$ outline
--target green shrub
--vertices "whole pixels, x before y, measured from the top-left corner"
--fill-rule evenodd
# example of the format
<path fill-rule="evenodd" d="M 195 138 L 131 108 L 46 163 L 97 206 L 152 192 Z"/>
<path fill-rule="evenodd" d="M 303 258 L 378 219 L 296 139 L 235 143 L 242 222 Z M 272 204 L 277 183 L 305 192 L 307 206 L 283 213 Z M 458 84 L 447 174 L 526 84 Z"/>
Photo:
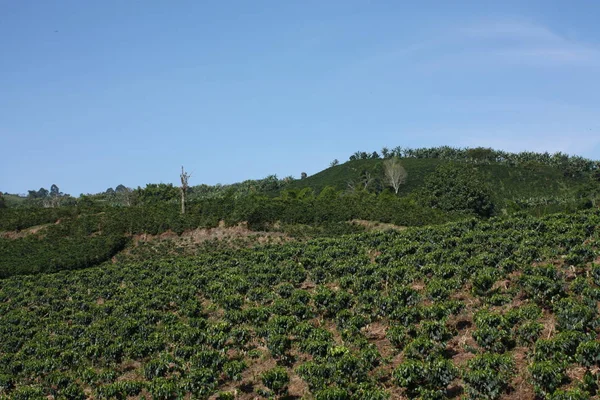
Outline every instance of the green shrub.
<path fill-rule="evenodd" d="M 543 329 L 543 325 L 541 323 L 529 321 L 521 325 L 516 328 L 517 342 L 522 345 L 529 345 L 535 343 L 539 337 Z"/>
<path fill-rule="evenodd" d="M 484 353 L 469 361 L 467 365 L 467 369 L 463 374 L 463 379 L 466 384 L 466 391 L 469 396 L 474 399 L 498 399 L 507 389 L 514 372 L 514 363 L 509 355 L 501 355 L 488 353 Z"/>
<path fill-rule="evenodd" d="M 346 400 L 350 399 L 350 396 L 346 390 L 336 387 L 331 387 L 317 392 L 315 398 L 317 400 Z"/>
<path fill-rule="evenodd" d="M 590 400 L 590 395 L 586 392 L 576 388 L 575 389 L 563 390 L 557 390 L 552 394 L 547 397 L 550 400 Z"/>
<path fill-rule="evenodd" d="M 542 361 L 538 362 L 534 362 L 529 368 L 529 370 L 534 388 L 536 394 L 543 396 L 551 395 L 564 382 L 566 378 L 564 365 L 553 361 Z"/>
<path fill-rule="evenodd" d="M 600 265 L 598 264 L 593 264 L 591 270 L 591 274 L 593 281 L 595 285 L 600 286 Z"/>
<path fill-rule="evenodd" d="M 557 321 L 557 328 L 560 330 L 573 330 L 586 332 L 592 330 L 595 326 L 596 322 L 596 310 L 571 298 L 561 299 L 554 307 Z"/>
<path fill-rule="evenodd" d="M 444 393 L 448 384 L 455 379 L 458 374 L 456 367 L 448 360 L 439 358 L 430 361 L 408 360 L 401 364 L 394 370 L 393 375 L 394 380 L 397 385 L 405 389 L 410 396 L 414 396 L 421 393 L 424 390 Z"/>
<path fill-rule="evenodd" d="M 600 341 L 587 341 L 579 344 L 578 348 L 577 346 L 576 357 L 577 361 L 584 366 L 589 368 L 595 366 L 600 367 Z"/>
<path fill-rule="evenodd" d="M 286 369 L 281 367 L 275 367 L 271 369 L 266 371 L 261 374 L 261 381 L 265 386 L 276 394 L 281 395 L 287 393 L 287 387 L 289 383 L 289 376 Z"/>

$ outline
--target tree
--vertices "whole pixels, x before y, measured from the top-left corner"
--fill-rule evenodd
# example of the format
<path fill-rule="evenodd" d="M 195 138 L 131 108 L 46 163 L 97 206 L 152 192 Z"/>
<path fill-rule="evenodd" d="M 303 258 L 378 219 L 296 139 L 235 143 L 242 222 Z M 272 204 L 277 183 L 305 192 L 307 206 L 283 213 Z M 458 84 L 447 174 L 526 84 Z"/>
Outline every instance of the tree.
<path fill-rule="evenodd" d="M 339 163 L 338 159 L 334 159 L 330 164 L 330 167 L 333 167 L 339 165 Z"/>
<path fill-rule="evenodd" d="M 184 167 L 182 165 L 181 170 L 180 178 L 181 182 L 181 213 L 185 215 L 185 195 L 188 188 L 188 181 L 191 176 L 192 175 L 184 171 Z"/>
<path fill-rule="evenodd" d="M 6 204 L 4 196 L 1 191 L 0 193 L 0 208 L 5 208 L 7 207 Z"/>
<path fill-rule="evenodd" d="M 161 184 L 147 184 L 145 188 L 138 187 L 135 191 L 133 195 L 138 197 L 142 204 L 160 204 L 177 202 L 177 198 L 179 197 L 179 190 L 171 184 L 159 183 Z"/>
<path fill-rule="evenodd" d="M 118 204 L 126 206 L 131 206 L 134 201 L 136 194 L 132 189 L 120 184 L 115 188 L 114 192 L 114 197 L 117 203 Z"/>
<path fill-rule="evenodd" d="M 50 196 L 54 197 L 58 197 L 60 195 L 60 191 L 57 185 L 55 184 L 53 184 L 50 189 Z"/>
<path fill-rule="evenodd" d="M 303 179 L 307 178 L 307 174 L 306 172 L 302 172 L 301 175 L 301 179 Z"/>
<path fill-rule="evenodd" d="M 469 165 L 453 164 L 452 163 L 439 165 L 434 172 L 425 178 L 423 187 L 420 191 L 420 196 L 428 206 L 450 212 L 464 212 L 473 213 L 483 217 L 488 217 L 494 214 L 494 205 L 492 197 L 492 191 L 485 179 L 478 170 Z"/>
<path fill-rule="evenodd" d="M 50 198 L 48 203 L 46 203 L 46 206 L 52 207 L 56 207 L 60 206 L 61 199 L 64 195 L 65 194 L 61 193 L 59 187 L 55 184 L 53 184 L 50 189 Z"/>
<path fill-rule="evenodd" d="M 38 199 L 38 198 L 42 199 L 46 198 L 49 194 L 49 191 L 46 189 L 42 187 L 37 191 L 31 191 L 33 190 L 28 191 L 28 197 L 34 199 Z"/>
<path fill-rule="evenodd" d="M 383 157 L 384 158 L 388 158 L 390 155 L 390 151 L 388 147 L 384 146 L 381 150 L 381 154 Z"/>
<path fill-rule="evenodd" d="M 398 194 L 399 189 L 401 185 L 405 183 L 408 175 L 406 171 L 397 157 L 396 157 L 385 160 L 383 163 L 384 171 L 384 179 L 386 183 L 393 188 L 395 193 Z"/>
<path fill-rule="evenodd" d="M 367 169 L 363 169 L 356 180 L 351 180 L 347 182 L 347 187 L 349 191 L 354 192 L 361 191 L 366 191 L 373 186 L 376 180 L 371 172 Z"/>

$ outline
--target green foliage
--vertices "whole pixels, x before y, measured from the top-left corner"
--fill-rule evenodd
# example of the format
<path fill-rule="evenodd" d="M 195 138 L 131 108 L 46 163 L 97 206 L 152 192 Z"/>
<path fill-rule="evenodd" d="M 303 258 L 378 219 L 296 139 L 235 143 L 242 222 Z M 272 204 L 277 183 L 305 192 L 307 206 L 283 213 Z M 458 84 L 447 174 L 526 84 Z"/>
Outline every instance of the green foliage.
<path fill-rule="evenodd" d="M 529 345 L 535 343 L 539 337 L 543 329 L 543 325 L 541 323 L 529 321 L 517 327 L 516 330 L 517 342 L 522 345 Z"/>
<path fill-rule="evenodd" d="M 536 218 L 524 215 L 486 220 L 471 219 L 439 226 L 370 233 L 236 249 L 217 247 L 193 256 L 164 257 L 160 254 L 148 255 L 141 261 L 121 261 L 74 271 L 8 277 L 0 281 L 0 398 L 82 398 L 122 398 L 144 395 L 160 398 L 210 398 L 225 388 L 245 389 L 256 364 L 279 365 L 276 370 L 296 379 L 295 373 L 307 384 L 306 397 L 365 399 L 383 399 L 394 392 L 394 382 L 409 397 L 443 398 L 455 393 L 447 393 L 448 384 L 474 398 L 496 398 L 505 394 L 514 373 L 511 350 L 515 343 L 529 346 L 514 351 L 531 363 L 531 379 L 541 397 L 559 389 L 566 370 L 581 365 L 589 369 L 582 382 L 571 385 L 592 394 L 597 376 L 597 314 L 591 265 L 579 265 L 575 271 L 583 280 L 567 285 L 562 265 L 542 264 L 542 260 L 556 260 L 579 244 L 592 249 L 597 240 L 600 210 L 589 211 Z M 105 214 L 83 215 L 44 229 L 49 238 L 65 236 L 92 238 L 120 231 Z M 560 290 L 541 291 L 541 296 L 528 281 L 531 276 L 559 283 Z M 454 352 L 466 350 L 476 354 L 459 373 L 453 364 Z M 518 301 L 491 307 L 493 295 L 516 296 Z M 481 281 L 474 299 L 469 292 L 481 274 L 503 284 Z M 540 336 L 542 317 L 545 326 L 555 319 L 558 324 Z M 267 396 L 277 396 L 275 386 L 259 391 Z M 126 373 L 140 380 L 131 383 L 120 378 Z M 128 212 L 135 213 L 145 208 L 131 207 Z M 471 333 L 479 346 L 470 345 Z"/>
<path fill-rule="evenodd" d="M 261 381 L 265 386 L 276 394 L 279 395 L 285 394 L 287 391 L 287 387 L 289 383 L 289 377 L 286 369 L 281 367 L 276 367 L 261 373 Z"/>
<path fill-rule="evenodd" d="M 28 237 L 17 239 L 0 239 L 0 279 L 19 274 L 33 274 L 43 272 L 56 272 L 62 270 L 71 270 L 85 268 L 96 265 L 108 260 L 124 248 L 127 242 L 126 238 L 116 235 L 100 235 L 91 237 L 62 237 L 51 239 L 46 238 Z"/>
<path fill-rule="evenodd" d="M 466 384 L 466 391 L 469 396 L 474 399 L 489 399 L 491 400 L 500 398 L 506 391 L 513 375 L 515 366 L 513 361 L 509 355 L 501 355 L 490 353 L 485 353 L 477 356 L 468 362 L 467 369 L 463 374 L 463 378 Z"/>
<path fill-rule="evenodd" d="M 555 310 L 557 318 L 557 327 L 561 330 L 575 330 L 587 332 L 595 328 L 597 321 L 597 312 L 595 304 L 591 307 L 576 300 L 569 298 L 559 300 L 555 306 Z"/>
<path fill-rule="evenodd" d="M 466 166 L 451 164 L 446 164 L 438 167 L 434 173 L 425 179 L 421 195 L 429 206 L 449 212 L 455 212 L 453 211 L 472 213 L 479 216 L 488 217 L 494 213 L 494 206 L 491 192 L 483 177 L 476 169 Z"/>
<path fill-rule="evenodd" d="M 562 390 L 557 390 L 547 398 L 550 400 L 586 400 L 590 399 L 590 395 L 582 390 L 575 388 L 576 389 Z"/>
<path fill-rule="evenodd" d="M 600 265 L 595 264 L 595 265 L 592 266 L 591 274 L 595 285 L 600 286 Z"/>
<path fill-rule="evenodd" d="M 596 367 L 600 367 L 600 341 L 587 341 L 580 343 L 578 347 L 577 346 L 576 358 L 578 362 L 588 368 L 596 366 Z"/>
<path fill-rule="evenodd" d="M 399 365 L 393 372 L 393 376 L 396 384 L 401 387 L 406 389 L 408 395 L 412 397 L 426 395 L 429 399 L 434 392 L 438 395 L 443 395 L 449 383 L 457 377 L 458 371 L 450 361 L 440 358 L 428 361 L 412 360 L 408 360 Z"/>
<path fill-rule="evenodd" d="M 521 284 L 524 291 L 532 298 L 540 304 L 547 306 L 556 301 L 564 295 L 564 282 L 560 273 L 552 266 L 538 266 L 540 267 L 527 268 L 521 279 Z"/>
<path fill-rule="evenodd" d="M 510 329 L 510 325 L 506 318 L 503 315 L 492 313 L 486 310 L 483 310 L 475 315 L 474 319 L 477 329 L 473 333 L 473 337 L 479 346 L 480 346 L 487 350 L 500 353 L 505 351 L 514 346 L 514 341 Z"/>
<path fill-rule="evenodd" d="M 542 361 L 538 362 L 534 362 L 529 368 L 530 373 L 535 392 L 539 395 L 545 396 L 553 394 L 558 387 L 564 382 L 566 378 L 564 366 L 559 363 L 551 361 Z"/>

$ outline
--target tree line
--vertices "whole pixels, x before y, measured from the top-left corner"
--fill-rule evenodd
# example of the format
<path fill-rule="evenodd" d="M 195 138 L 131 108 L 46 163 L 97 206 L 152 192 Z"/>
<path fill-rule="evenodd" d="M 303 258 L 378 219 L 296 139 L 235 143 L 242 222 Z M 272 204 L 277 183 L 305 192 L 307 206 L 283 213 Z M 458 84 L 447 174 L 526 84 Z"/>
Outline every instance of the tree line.
<path fill-rule="evenodd" d="M 380 154 L 376 151 L 371 152 L 357 151 L 350 156 L 349 160 L 388 158 L 396 157 L 401 158 L 424 158 L 466 162 L 478 164 L 500 163 L 513 166 L 534 163 L 555 167 L 563 169 L 566 176 L 576 176 L 587 173 L 592 173 L 600 182 L 600 161 L 593 160 L 578 156 L 574 156 L 559 152 L 551 154 L 547 152 L 542 153 L 526 151 L 514 153 L 482 147 L 472 148 L 458 148 L 446 146 L 413 149 L 399 146 L 394 148 L 383 147 Z M 333 160 L 332 165 L 337 165 L 337 160 Z"/>

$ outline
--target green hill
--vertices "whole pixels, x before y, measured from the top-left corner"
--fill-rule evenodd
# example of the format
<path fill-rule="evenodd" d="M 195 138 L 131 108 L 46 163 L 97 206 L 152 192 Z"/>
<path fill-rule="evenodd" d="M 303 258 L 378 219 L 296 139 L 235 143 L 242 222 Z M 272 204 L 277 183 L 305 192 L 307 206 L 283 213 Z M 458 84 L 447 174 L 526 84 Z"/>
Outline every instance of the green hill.
<path fill-rule="evenodd" d="M 500 204 L 505 204 L 509 201 L 537 199 L 542 202 L 551 199 L 573 199 L 579 197 L 581 192 L 589 190 L 590 178 L 583 173 L 576 176 L 567 176 L 561 168 L 535 163 L 514 166 L 498 163 L 483 164 L 479 165 L 465 162 L 452 162 L 469 168 L 473 168 L 481 173 L 492 190 L 495 201 Z M 339 190 L 347 190 L 350 182 L 359 182 L 367 171 L 374 181 L 372 185 L 374 190 L 382 190 L 385 186 L 382 181 L 383 173 L 383 159 L 366 159 L 349 161 L 343 164 L 328 168 L 304 179 L 296 180 L 289 184 L 288 189 L 298 189 L 311 188 L 317 193 L 327 186 L 332 186 Z M 405 158 L 400 160 L 408 174 L 407 182 L 400 187 L 399 195 L 403 196 L 414 192 L 422 188 L 427 176 L 435 172 L 438 166 L 451 163 L 451 161 L 433 158 L 427 159 Z"/>

